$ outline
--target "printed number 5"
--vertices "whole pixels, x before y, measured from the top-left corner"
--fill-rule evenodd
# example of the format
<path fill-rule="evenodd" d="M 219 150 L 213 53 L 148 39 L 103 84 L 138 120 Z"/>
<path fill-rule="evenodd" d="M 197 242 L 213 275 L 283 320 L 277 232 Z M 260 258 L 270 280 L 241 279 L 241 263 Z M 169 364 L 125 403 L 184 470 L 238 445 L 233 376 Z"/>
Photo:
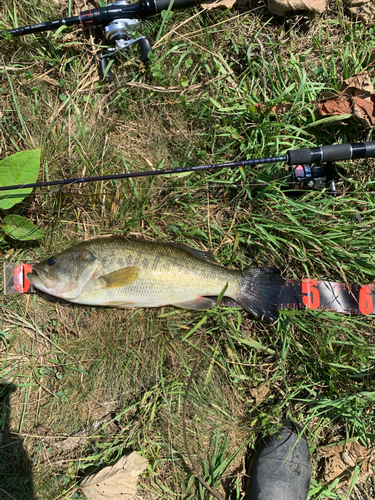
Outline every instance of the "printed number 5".
<path fill-rule="evenodd" d="M 373 298 L 371 293 L 372 291 L 372 286 L 370 285 L 365 285 L 360 289 L 359 298 L 359 309 L 362 314 L 371 314 L 373 311 Z"/>
<path fill-rule="evenodd" d="M 302 281 L 302 295 L 303 293 L 302 300 L 304 305 L 309 308 L 316 309 L 320 306 L 320 296 L 319 291 L 317 287 L 318 282 L 310 279 Z"/>

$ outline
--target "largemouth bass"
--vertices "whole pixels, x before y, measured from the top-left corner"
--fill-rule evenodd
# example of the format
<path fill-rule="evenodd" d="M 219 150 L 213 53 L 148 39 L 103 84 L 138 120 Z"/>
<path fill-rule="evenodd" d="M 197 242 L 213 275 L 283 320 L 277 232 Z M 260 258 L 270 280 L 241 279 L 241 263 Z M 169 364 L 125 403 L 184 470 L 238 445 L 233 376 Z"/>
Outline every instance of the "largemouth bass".
<path fill-rule="evenodd" d="M 275 281 L 282 280 L 277 268 L 250 268 L 242 271 L 227 269 L 214 264 L 212 254 L 182 245 L 132 239 L 122 236 L 106 236 L 84 241 L 33 266 L 33 273 L 28 273 L 27 277 L 34 286 L 42 291 L 75 303 L 97 306 L 106 306 L 122 308 L 153 307 L 172 305 L 188 309 L 200 310 L 209 308 L 216 304 L 216 298 L 227 284 L 225 296 L 230 297 L 257 318 L 269 322 L 275 322 L 278 313 L 277 302 L 274 292 Z"/>

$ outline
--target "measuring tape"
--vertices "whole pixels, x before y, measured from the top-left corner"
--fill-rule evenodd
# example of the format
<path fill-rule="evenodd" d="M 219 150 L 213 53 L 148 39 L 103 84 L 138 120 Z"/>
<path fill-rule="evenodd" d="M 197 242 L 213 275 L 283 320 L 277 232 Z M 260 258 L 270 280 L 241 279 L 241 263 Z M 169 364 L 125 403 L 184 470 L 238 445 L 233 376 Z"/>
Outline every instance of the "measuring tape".
<path fill-rule="evenodd" d="M 280 309 L 303 309 L 326 310 L 345 314 L 364 315 L 375 314 L 375 284 L 361 285 L 305 279 L 300 281 L 292 280 L 275 283 L 274 289 L 269 292 L 274 294 L 275 304 Z M 39 292 L 26 277 L 27 273 L 32 272 L 32 264 L 24 264 L 4 263 L 4 295 L 23 293 L 34 293 Z M 227 307 L 241 308 L 241 306 L 231 299 L 224 297 L 220 305 Z"/>
<path fill-rule="evenodd" d="M 344 314 L 365 315 L 375 314 L 375 284 L 362 285 L 306 279 L 301 281 L 293 280 L 286 280 L 284 283 L 276 284 L 274 288 L 275 304 L 280 309 L 308 309 L 332 311 Z M 227 307 L 235 307 L 240 308 L 241 306 L 231 299 L 225 297 L 220 304 Z"/>

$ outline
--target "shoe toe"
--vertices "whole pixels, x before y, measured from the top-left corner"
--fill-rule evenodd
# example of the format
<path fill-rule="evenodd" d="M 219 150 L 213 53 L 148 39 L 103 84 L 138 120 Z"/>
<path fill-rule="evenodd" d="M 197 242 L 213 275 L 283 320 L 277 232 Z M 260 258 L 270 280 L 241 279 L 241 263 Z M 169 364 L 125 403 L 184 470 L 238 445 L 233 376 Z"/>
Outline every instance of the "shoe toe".
<path fill-rule="evenodd" d="M 274 435 L 262 439 L 257 443 L 248 469 L 250 478 L 247 483 L 245 500 L 306 500 L 308 494 L 311 477 L 311 470 L 309 450 L 305 434 L 299 437 L 301 429 L 293 424 L 289 420 L 283 419 L 283 427 Z"/>

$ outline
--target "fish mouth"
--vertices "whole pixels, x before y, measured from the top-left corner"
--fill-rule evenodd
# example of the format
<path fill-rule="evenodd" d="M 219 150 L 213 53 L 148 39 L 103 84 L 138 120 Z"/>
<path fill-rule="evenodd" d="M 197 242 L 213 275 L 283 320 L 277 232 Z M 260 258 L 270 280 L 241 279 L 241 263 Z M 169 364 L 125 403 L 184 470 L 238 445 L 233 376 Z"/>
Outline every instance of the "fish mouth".
<path fill-rule="evenodd" d="M 30 272 L 26 274 L 26 278 L 29 280 L 32 285 L 39 289 L 43 291 L 48 291 L 53 285 L 53 278 L 46 273 L 45 273 L 41 270 L 36 270 L 34 266 L 31 273 Z"/>
<path fill-rule="evenodd" d="M 38 274 L 34 268 L 33 268 L 31 272 L 29 272 L 26 274 L 26 278 L 35 286 L 39 285 L 37 284 L 42 284 L 41 280 Z"/>
<path fill-rule="evenodd" d="M 30 281 L 31 284 L 37 288 L 38 288 L 43 285 L 37 273 L 31 272 L 30 272 L 26 274 L 26 278 Z"/>

